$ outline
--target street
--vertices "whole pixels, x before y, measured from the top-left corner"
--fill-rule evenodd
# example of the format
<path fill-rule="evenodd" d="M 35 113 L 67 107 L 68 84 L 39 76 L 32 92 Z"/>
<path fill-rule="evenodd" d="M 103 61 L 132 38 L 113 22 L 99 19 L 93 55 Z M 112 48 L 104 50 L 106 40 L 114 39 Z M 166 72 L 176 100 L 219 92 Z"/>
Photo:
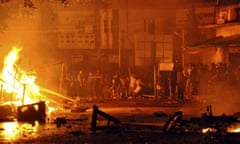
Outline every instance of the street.
<path fill-rule="evenodd" d="M 84 143 L 88 144 L 103 143 L 129 143 L 133 144 L 160 143 L 182 143 L 186 144 L 195 143 L 206 143 L 206 136 L 200 133 L 173 133 L 171 134 L 163 132 L 163 127 L 167 120 L 177 111 L 182 111 L 184 119 L 188 119 L 192 117 L 201 117 L 201 114 L 205 112 L 204 104 L 197 102 L 176 103 L 158 102 L 150 100 L 127 101 L 121 100 L 112 100 L 110 101 L 104 101 L 81 103 L 79 111 L 61 110 L 56 111 L 47 117 L 47 120 L 45 124 L 41 124 L 37 122 L 29 123 L 13 121 L 15 122 L 2 122 L 0 126 L 1 133 L 1 142 L 20 143 Z M 104 130 L 96 130 L 94 133 L 91 128 L 92 123 L 93 105 L 98 106 L 99 111 L 101 111 L 113 117 L 121 122 L 120 124 L 112 128 Z M 108 126 L 108 119 L 99 113 L 97 118 L 96 125 L 99 126 Z M 240 142 L 239 135 L 231 133 L 228 136 L 232 143 L 236 143 Z"/>

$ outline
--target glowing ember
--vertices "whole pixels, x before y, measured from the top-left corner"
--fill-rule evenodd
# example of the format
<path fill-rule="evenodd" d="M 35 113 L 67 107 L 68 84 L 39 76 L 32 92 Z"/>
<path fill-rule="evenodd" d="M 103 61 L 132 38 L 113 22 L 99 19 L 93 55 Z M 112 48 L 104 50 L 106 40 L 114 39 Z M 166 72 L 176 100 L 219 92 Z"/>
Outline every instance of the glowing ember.
<path fill-rule="evenodd" d="M 4 128 L 3 135 L 6 137 L 4 138 L 10 139 L 15 138 L 17 135 L 17 123 L 15 122 L 4 122 L 6 123 L 2 123 L 3 130 Z"/>
<path fill-rule="evenodd" d="M 28 74 L 17 65 L 19 58 L 19 53 L 22 49 L 15 47 L 13 47 L 11 51 L 9 53 L 5 58 L 4 60 L 4 64 L 1 76 L 2 84 L 2 91 L 4 91 L 7 93 L 11 93 L 12 95 L 12 102 L 15 101 L 14 103 L 18 104 L 22 103 L 23 104 L 29 104 L 35 102 L 39 100 L 39 88 L 34 82 L 36 78 L 34 75 L 30 75 Z"/>
<path fill-rule="evenodd" d="M 218 131 L 214 128 L 209 128 L 211 127 L 202 129 L 202 133 L 206 133 L 211 132 L 209 133 L 216 132 Z"/>
<path fill-rule="evenodd" d="M 227 132 L 232 133 L 240 133 L 240 124 L 234 124 L 232 125 L 227 128 Z"/>

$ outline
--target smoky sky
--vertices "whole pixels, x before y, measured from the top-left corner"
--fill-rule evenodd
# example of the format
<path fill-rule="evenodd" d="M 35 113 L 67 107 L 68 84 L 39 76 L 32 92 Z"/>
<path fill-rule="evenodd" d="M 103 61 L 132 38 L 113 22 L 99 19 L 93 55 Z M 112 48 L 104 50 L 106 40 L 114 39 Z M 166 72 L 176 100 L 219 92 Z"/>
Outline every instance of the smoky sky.
<path fill-rule="evenodd" d="M 50 6 L 48 1 L 35 1 L 34 6 L 32 7 L 25 7 L 22 1 L 12 1 L 1 5 L 0 14 L 1 19 L 0 26 L 0 38 L 1 36 L 0 44 L 1 66 L 5 55 L 6 56 L 13 46 L 21 48 L 19 66 L 28 72 L 33 72 L 37 74 L 39 81 L 45 81 L 45 83 L 49 83 L 54 78 L 55 80 L 59 72 L 60 73 L 58 68 L 56 68 L 56 63 L 60 63 L 61 59 L 56 59 L 55 55 L 56 49 L 56 35 L 55 37 L 52 35 L 56 34 L 56 27 L 54 27 L 55 15 Z"/>

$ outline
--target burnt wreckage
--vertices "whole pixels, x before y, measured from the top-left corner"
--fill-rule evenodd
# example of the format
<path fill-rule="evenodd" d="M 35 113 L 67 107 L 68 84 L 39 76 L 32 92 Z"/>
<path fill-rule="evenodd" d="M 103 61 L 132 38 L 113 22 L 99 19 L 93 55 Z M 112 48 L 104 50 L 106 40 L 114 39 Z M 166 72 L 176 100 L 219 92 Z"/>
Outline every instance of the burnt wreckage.
<path fill-rule="evenodd" d="M 213 115 L 212 111 L 212 107 L 210 104 L 208 107 L 207 105 L 207 109 L 206 113 L 203 113 L 201 117 L 193 117 L 186 121 L 183 117 L 183 113 L 182 111 L 178 111 L 173 114 L 166 122 L 163 128 L 163 132 L 168 133 L 180 133 L 178 134 L 185 133 L 199 133 L 204 135 L 206 143 L 231 143 L 228 136 L 235 133 L 232 133 L 228 132 L 228 127 L 235 124 L 239 124 L 240 122 L 239 117 L 239 113 L 237 113 L 233 115 L 228 116 L 224 114 L 216 116 Z"/>
<path fill-rule="evenodd" d="M 13 121 L 16 119 L 17 121 L 26 122 L 32 122 L 37 121 L 41 123 L 45 123 L 46 121 L 46 105 L 44 101 L 40 101 L 40 102 L 29 104 L 19 106 L 13 105 L 1 105 L 0 108 L 0 121 L 3 122 L 9 121 Z"/>
<path fill-rule="evenodd" d="M 228 116 L 224 114 L 218 116 L 214 116 L 212 113 L 212 106 L 211 105 L 207 106 L 207 112 L 203 113 L 201 117 L 192 117 L 189 119 L 184 119 L 182 111 L 178 111 L 173 114 L 174 115 L 169 116 L 168 120 L 165 122 L 162 128 L 159 132 L 165 134 L 175 134 L 179 135 L 183 134 L 193 134 L 200 135 L 205 138 L 205 143 L 209 144 L 212 143 L 231 143 L 231 142 L 228 137 L 229 135 L 234 134 L 239 135 L 239 133 L 238 132 L 234 133 L 228 132 L 227 128 L 232 125 L 235 124 L 240 124 L 240 119 L 239 121 L 240 115 L 239 117 L 240 113 L 237 113 L 233 115 Z M 121 123 L 121 121 L 102 111 L 98 109 L 98 107 L 94 105 L 93 108 L 92 116 L 91 129 L 93 133 L 96 133 L 96 131 L 101 130 L 107 130 L 107 132 L 111 131 L 113 132 L 126 130 L 126 127 L 128 127 L 132 124 L 125 124 Z M 105 118 L 108 122 L 106 126 L 97 126 L 97 115 L 99 115 Z M 159 128 L 160 130 L 159 126 L 155 126 Z M 112 122 L 112 125 L 109 123 Z"/>

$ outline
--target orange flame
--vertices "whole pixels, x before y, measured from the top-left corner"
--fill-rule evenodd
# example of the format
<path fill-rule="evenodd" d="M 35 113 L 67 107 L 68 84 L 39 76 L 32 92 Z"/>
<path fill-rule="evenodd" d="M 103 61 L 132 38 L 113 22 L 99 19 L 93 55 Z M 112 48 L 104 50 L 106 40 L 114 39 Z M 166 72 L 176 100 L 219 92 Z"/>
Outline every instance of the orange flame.
<path fill-rule="evenodd" d="M 32 103 L 37 101 L 35 100 L 39 100 L 39 88 L 35 83 L 35 79 L 37 78 L 33 75 L 30 75 L 28 74 L 23 70 L 19 67 L 18 67 L 17 63 L 19 60 L 19 53 L 21 50 L 20 48 L 14 47 L 13 47 L 11 51 L 9 53 L 5 58 L 4 61 L 4 65 L 1 76 L 2 82 L 3 80 L 2 86 L 2 90 L 13 95 L 13 99 L 11 99 L 19 104 L 21 103 L 23 104 L 27 104 Z"/>
<path fill-rule="evenodd" d="M 239 123 L 235 123 L 237 124 L 234 124 L 230 126 L 227 128 L 227 132 L 232 133 L 240 133 L 240 124 Z"/>
<path fill-rule="evenodd" d="M 204 133 L 204 134 L 209 132 L 213 133 L 218 131 L 214 128 L 208 127 L 209 128 L 204 128 L 202 129 L 202 133 Z"/>

